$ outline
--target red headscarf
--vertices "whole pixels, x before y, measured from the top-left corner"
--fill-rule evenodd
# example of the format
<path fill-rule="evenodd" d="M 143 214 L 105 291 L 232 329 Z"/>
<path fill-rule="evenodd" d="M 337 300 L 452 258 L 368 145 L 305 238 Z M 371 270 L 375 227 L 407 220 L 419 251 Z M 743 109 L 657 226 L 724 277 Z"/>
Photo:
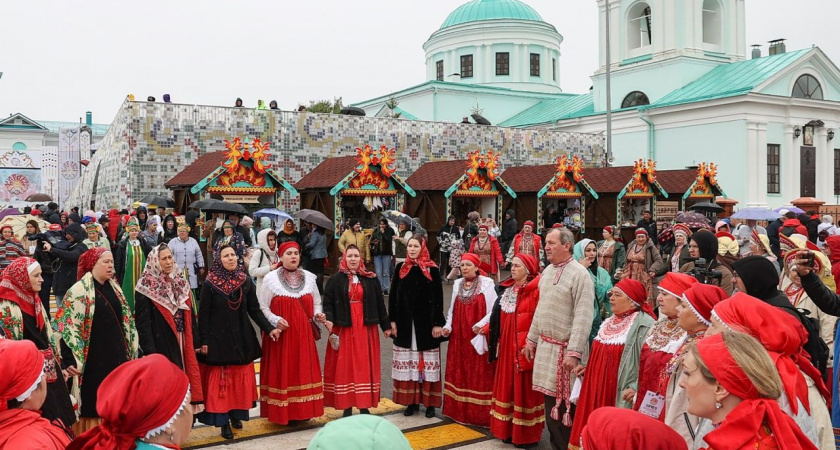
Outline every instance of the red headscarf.
<path fill-rule="evenodd" d="M 710 448 L 727 449 L 754 449 L 756 437 L 761 427 L 766 425 L 774 435 L 781 449 L 817 449 L 791 417 L 781 411 L 778 400 L 760 397 L 759 391 L 733 357 L 726 346 L 722 335 L 706 336 L 696 343 L 699 354 L 710 371 L 719 383 L 733 395 L 743 400 L 727 416 L 721 426 L 707 434 L 704 439 Z"/>
<path fill-rule="evenodd" d="M 536 258 L 532 255 L 520 253 L 516 253 L 514 257 L 515 259 L 519 259 L 525 267 L 528 273 L 526 280 L 529 282 L 540 275 L 539 268 L 539 264 Z M 511 277 L 499 283 L 501 286 L 508 287 L 514 285 L 516 281 Z"/>
<path fill-rule="evenodd" d="M 486 272 L 480 268 L 481 266 L 481 262 L 479 256 L 473 253 L 464 253 L 461 258 L 461 261 L 468 261 L 472 263 L 477 269 L 477 275 L 488 276 Z"/>
<path fill-rule="evenodd" d="M 352 276 L 355 275 L 367 278 L 375 278 L 376 274 L 372 272 L 366 270 L 364 262 L 360 257 L 359 266 L 355 271 L 350 269 L 347 265 L 345 256 L 349 250 L 354 249 L 360 252 L 358 246 L 351 244 L 346 247 L 345 251 L 340 260 L 339 265 L 339 270 L 344 273 L 348 275 L 352 281 Z"/>
<path fill-rule="evenodd" d="M 280 257 L 282 257 L 285 252 L 290 248 L 294 248 L 300 251 L 300 245 L 295 241 L 286 241 L 279 245 L 278 252 L 277 252 Z"/>
<path fill-rule="evenodd" d="M 711 325 L 711 312 L 714 307 L 728 296 L 724 290 L 719 287 L 712 285 L 700 283 L 696 283 L 684 292 L 682 297 L 688 304 L 695 316 L 707 327 Z"/>
<path fill-rule="evenodd" d="M 32 290 L 32 286 L 29 277 L 30 273 L 40 267 L 35 259 L 27 257 L 19 257 L 14 260 L 3 272 L 0 282 L 0 299 L 8 300 L 17 304 L 22 312 L 34 317 L 39 330 L 43 330 L 45 324 L 44 317 L 42 313 L 42 304 L 36 292 Z"/>
<path fill-rule="evenodd" d="M 775 307 L 744 293 L 740 292 L 715 306 L 712 314 L 728 328 L 749 334 L 758 339 L 770 353 L 781 379 L 785 392 L 790 400 L 791 407 L 794 414 L 798 411 L 797 397 L 810 414 L 807 383 L 802 375 L 804 371 L 812 380 L 828 403 L 831 398 L 819 372 L 813 365 L 803 346 L 808 336 L 804 327 L 795 317 Z"/>
<path fill-rule="evenodd" d="M 0 344 L 0 385 L 0 412 L 7 410 L 7 402 L 27 393 L 40 378 L 43 374 L 44 362 L 44 357 L 32 341 L 24 340 L 1 339 Z"/>
<path fill-rule="evenodd" d="M 172 423 L 185 407 L 189 406 L 186 401 L 189 388 L 188 376 L 165 357 L 159 354 L 153 354 L 148 356 L 122 364 L 104 379 L 99 388 L 96 408 L 102 420 L 101 424 L 80 436 L 69 446 L 67 450 L 126 450 L 134 448 L 136 440 L 144 438 L 152 431 L 160 432 Z"/>
<path fill-rule="evenodd" d="M 685 440 L 671 428 L 659 421 L 632 410 L 613 407 L 602 407 L 594 411 L 590 416 L 582 433 L 582 447 L 588 450 L 618 450 L 633 449 L 656 450 L 688 450 Z"/>
<path fill-rule="evenodd" d="M 678 298 L 681 298 L 684 292 L 697 282 L 696 278 L 686 274 L 677 272 L 667 272 L 664 278 L 660 281 L 658 288 L 666 293 Z"/>
<path fill-rule="evenodd" d="M 108 236 L 111 241 L 116 241 L 117 235 L 121 220 L 119 214 L 119 212 L 115 209 L 110 209 L 108 212 L 108 223 L 107 232 Z"/>
<path fill-rule="evenodd" d="M 615 288 L 620 290 L 634 303 L 640 307 L 641 311 L 645 312 L 655 319 L 655 315 L 650 305 L 647 301 L 647 292 L 644 284 L 636 280 L 629 278 L 624 278 L 615 285 Z"/>
<path fill-rule="evenodd" d="M 415 265 L 419 267 L 426 278 L 432 281 L 432 277 L 430 273 L 430 268 L 437 268 L 438 266 L 430 259 L 430 255 L 425 242 L 424 238 L 410 238 L 409 240 L 419 240 L 421 247 L 420 253 L 416 259 L 413 259 L 407 256 L 404 262 L 399 273 L 400 279 L 404 279 Z"/>
<path fill-rule="evenodd" d="M 97 261 L 101 258 L 103 254 L 110 251 L 101 247 L 95 247 L 84 252 L 79 259 L 77 269 L 77 281 L 82 279 L 87 272 L 91 272 Z"/>

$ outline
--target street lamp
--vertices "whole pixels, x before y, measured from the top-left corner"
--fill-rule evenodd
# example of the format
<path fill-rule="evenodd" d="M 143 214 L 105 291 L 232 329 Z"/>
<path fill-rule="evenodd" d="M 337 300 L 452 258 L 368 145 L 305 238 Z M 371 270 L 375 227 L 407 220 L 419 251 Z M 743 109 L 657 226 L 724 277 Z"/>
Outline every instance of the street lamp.
<path fill-rule="evenodd" d="M 827 136 L 829 141 L 833 140 L 835 136 L 835 132 L 833 129 L 828 131 Z"/>
<path fill-rule="evenodd" d="M 797 127 L 794 131 L 794 137 L 798 139 L 801 135 L 801 128 Z"/>

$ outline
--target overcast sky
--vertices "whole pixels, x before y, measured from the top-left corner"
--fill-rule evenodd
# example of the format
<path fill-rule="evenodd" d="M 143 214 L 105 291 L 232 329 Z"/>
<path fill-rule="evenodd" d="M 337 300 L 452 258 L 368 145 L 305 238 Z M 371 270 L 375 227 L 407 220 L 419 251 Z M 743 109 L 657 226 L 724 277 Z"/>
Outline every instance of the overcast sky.
<path fill-rule="evenodd" d="M 146 0 L 140 1 L 86 0 L 82 2 L 61 0 L 15 1 L 0 1 L 0 72 L 0 115 L 18 112 L 39 120 L 77 121 L 89 109 L 96 123 L 110 123 L 126 94 L 133 93 L 140 99 L 152 94 L 159 100 L 168 92 L 176 102 L 231 106 L 237 96 L 243 98 L 246 106 L 254 106 L 258 98 L 278 101 L 281 109 L 290 109 L 311 99 L 343 97 L 346 105 L 425 82 L 423 43 L 464 0 L 276 0 L 272 1 L 220 0 Z M 788 50 L 818 45 L 840 65 L 840 40 L 836 35 L 838 0 L 747 0 L 747 44 L 762 43 L 774 38 L 787 38 Z M 588 91 L 597 62 L 597 0 L 526 0 L 564 36 L 560 61 L 562 89 L 575 93 Z"/>

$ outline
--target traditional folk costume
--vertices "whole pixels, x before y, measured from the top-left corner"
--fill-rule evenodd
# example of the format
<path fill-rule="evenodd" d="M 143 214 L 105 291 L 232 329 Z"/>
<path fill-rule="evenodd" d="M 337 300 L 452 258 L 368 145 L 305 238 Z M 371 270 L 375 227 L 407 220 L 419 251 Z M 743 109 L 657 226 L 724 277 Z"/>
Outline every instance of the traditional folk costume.
<path fill-rule="evenodd" d="M 173 444 L 162 445 L 148 444 L 143 441 L 165 433 L 175 421 L 189 406 L 191 386 L 188 377 L 181 368 L 174 365 L 163 355 L 155 354 L 124 364 L 114 371 L 101 385 L 98 407 L 102 418 L 102 423 L 79 437 L 70 445 L 69 450 L 135 450 L 161 448 L 177 450 L 181 448 Z"/>
<path fill-rule="evenodd" d="M 702 360 L 720 385 L 726 389 L 729 393 L 742 400 L 714 430 L 705 435 L 706 450 L 741 449 L 756 449 L 760 450 L 781 449 L 818 449 L 815 445 L 808 439 L 793 419 L 781 410 L 778 402 L 774 399 L 763 398 L 729 351 L 721 335 L 708 336 L 697 343 L 697 350 Z"/>
<path fill-rule="evenodd" d="M 635 240 L 627 245 L 626 259 L 626 263 L 622 270 L 622 275 L 640 282 L 644 285 L 649 297 L 646 299 L 652 310 L 656 305 L 655 297 L 653 294 L 653 285 L 654 279 L 650 276 L 649 272 L 653 272 L 657 273 L 664 272 L 664 263 L 659 253 L 648 234 L 643 228 L 638 228 L 635 233 L 636 236 L 645 235 L 647 239 L 644 244 L 640 246 Z"/>
<path fill-rule="evenodd" d="M 624 244 L 617 241 L 613 239 L 597 241 L 597 259 L 599 267 L 605 269 L 615 283 L 615 271 L 624 266 L 626 262 L 626 250 Z M 607 226 L 603 229 L 611 236 L 615 236 L 615 228 L 611 226 Z"/>
<path fill-rule="evenodd" d="M 195 353 L 196 342 L 194 342 L 191 291 L 187 281 L 174 264 L 170 273 L 166 275 L 161 269 L 159 257 L 159 247 L 154 247 L 146 259 L 146 267 L 136 287 L 136 322 L 140 347 L 144 355 L 161 354 L 187 374 L 191 388 L 191 404 L 194 405 L 193 412 L 197 413 L 203 410 L 203 394 L 200 374 Z"/>
<path fill-rule="evenodd" d="M 430 257 L 424 240 L 420 254 L 415 260 L 407 256 L 405 261 L 397 265 L 389 294 L 389 321 L 397 324 L 397 334 L 394 340 L 392 373 L 394 402 L 414 408 L 420 403 L 430 408 L 440 407 L 442 403 L 442 386 L 440 348 L 441 340 L 432 336 L 433 327 L 442 327 L 447 323 L 443 313 L 443 291 L 441 277 L 438 268 Z"/>
<path fill-rule="evenodd" d="M 58 419 L 66 426 L 71 426 L 77 421 L 68 389 L 62 374 L 62 359 L 72 364 L 73 360 L 68 348 L 60 346 L 60 335 L 52 330 L 46 311 L 42 309 L 42 305 L 36 293 L 32 290 L 29 275 L 40 267 L 35 259 L 26 257 L 16 259 L 3 273 L 0 283 L 0 328 L 9 339 L 32 341 L 43 355 L 48 364 L 47 377 L 47 386 L 48 394 L 45 402 L 41 409 L 42 416 L 51 422 Z"/>
<path fill-rule="evenodd" d="M 638 380 L 639 358 L 646 334 L 654 322 L 653 312 L 646 302 L 648 296 L 642 283 L 632 279 L 624 279 L 614 287 L 621 290 L 638 308 L 613 316 L 604 321 L 598 334 L 593 342 L 577 405 L 576 416 L 573 423 L 569 449 L 580 449 L 582 429 L 587 425 L 590 414 L 600 407 L 611 406 L 622 408 L 632 408 L 633 404 L 623 399 L 621 394 L 627 389 L 638 390 Z"/>
<path fill-rule="evenodd" d="M 668 365 L 687 337 L 687 332 L 677 325 L 678 318 L 669 316 L 653 324 L 647 335 L 640 356 L 637 396 L 633 409 L 638 412 L 648 392 L 664 399 L 666 395 L 665 388 L 667 383 L 662 381 L 663 373 Z M 675 272 L 668 272 L 660 283 L 658 287 L 663 293 L 681 299 L 684 292 L 690 287 L 697 282 L 692 276 Z M 663 408 L 657 418 L 664 421 L 665 408 Z"/>
<path fill-rule="evenodd" d="M 483 328 L 489 323 L 490 313 L 497 298 L 493 279 L 477 274 L 472 279 L 460 278 L 454 282 L 452 299 L 444 328 L 450 331 L 447 355 L 447 371 L 444 386 L 445 401 L 442 414 L 460 423 L 485 427 L 490 426 L 490 411 L 493 392 L 494 368 L 484 355 L 485 336 L 473 333 L 473 327 L 477 326 Z M 478 255 L 467 253 L 462 256 L 462 261 L 468 260 L 477 267 L 480 263 Z M 484 342 L 478 348 L 473 345 L 473 340 Z M 476 348 L 482 349 L 480 354 Z"/>
<path fill-rule="evenodd" d="M 362 260 L 357 270 L 351 270 L 347 267 L 346 258 L 341 258 L 339 272 L 331 278 L 325 287 L 323 308 L 327 320 L 334 323 L 325 359 L 324 378 L 324 404 L 343 411 L 353 407 L 366 409 L 378 406 L 381 394 L 381 371 L 379 329 L 383 331 L 390 330 L 390 326 L 381 287 L 375 273 L 367 271 Z"/>
<path fill-rule="evenodd" d="M 597 334 L 603 319 L 612 315 L 611 309 L 607 295 L 609 291 L 613 286 L 612 279 L 606 271 L 593 261 L 587 269 L 591 276 L 595 287 L 595 300 L 592 326 L 589 339 L 591 343 Z M 596 243 L 590 239 L 584 239 L 576 243 L 573 249 L 573 256 L 577 262 L 581 262 L 585 257 L 585 248 L 591 243 Z"/>
<path fill-rule="evenodd" d="M 673 232 L 675 239 L 675 245 L 666 262 L 668 264 L 670 272 L 679 272 L 681 267 L 691 261 L 688 249 L 690 236 L 691 237 L 692 233 L 689 227 L 681 223 L 673 226 Z M 683 245 L 676 245 L 676 238 L 681 235 L 683 239 Z"/>
<path fill-rule="evenodd" d="M 85 230 L 88 235 L 93 232 L 97 232 L 97 240 L 95 241 L 91 240 L 89 237 L 82 242 L 90 249 L 93 248 L 104 248 L 109 251 L 111 251 L 110 243 L 107 238 L 99 234 L 100 232 L 100 227 L 98 223 L 94 222 L 88 222 L 85 226 Z"/>
<path fill-rule="evenodd" d="M 202 423 L 218 427 L 226 426 L 231 421 L 249 420 L 248 410 L 253 408 L 258 398 L 253 361 L 261 357 L 260 347 L 251 320 L 255 322 L 263 332 L 269 333 L 273 328 L 262 314 L 253 283 L 238 263 L 233 271 L 227 270 L 222 264 L 220 253 L 215 253 L 213 264 L 203 285 L 200 297 L 198 318 L 200 339 L 199 345 L 207 347 L 207 353 L 199 359 L 205 405 L 205 411 L 196 416 Z M 263 361 L 263 374 L 268 364 Z"/>
<path fill-rule="evenodd" d="M 6 269 L 16 258 L 29 256 L 22 244 L 16 237 L 12 236 L 9 240 L 2 237 L 2 231 L 6 229 L 12 230 L 12 226 L 7 224 L 0 228 L 0 272 Z"/>
<path fill-rule="evenodd" d="M 728 296 L 723 289 L 716 286 L 700 283 L 695 283 L 683 292 L 681 305 L 689 309 L 701 326 L 697 329 L 687 333 L 682 345 L 667 363 L 659 376 L 660 382 L 658 393 L 664 392 L 665 400 L 665 413 L 664 420 L 667 425 L 681 435 L 690 447 L 695 447 L 695 431 L 700 420 L 697 416 L 688 413 L 688 399 L 684 390 L 679 383 L 682 372 L 682 360 L 690 345 L 703 338 L 707 329 L 711 323 L 712 309 Z M 641 411 L 649 410 L 650 403 L 639 406 Z"/>
<path fill-rule="evenodd" d="M 545 257 L 542 244 L 541 237 L 531 231 L 525 232 L 524 229 L 525 226 L 530 226 L 532 231 L 534 229 L 534 223 L 528 219 L 523 226 L 523 231 L 515 235 L 506 255 L 506 262 L 510 264 L 515 254 L 520 253 L 533 256 L 539 261 L 541 267 Z"/>
<path fill-rule="evenodd" d="M 588 450 L 624 450 L 628 449 L 651 450 L 687 450 L 686 444 L 676 432 L 658 421 L 637 412 L 615 407 L 603 407 L 593 412 L 589 419 L 587 427 L 583 429 L 582 442 L 582 447 Z"/>
<path fill-rule="evenodd" d="M 782 395 L 778 402 L 782 411 L 793 418 L 807 438 L 820 448 L 832 448 L 834 439 L 826 401 L 829 395 L 818 370 L 811 363 L 809 355 L 804 351 L 803 346 L 807 339 L 807 333 L 799 321 L 789 314 L 744 293 L 737 293 L 729 299 L 722 301 L 714 307 L 712 314 L 726 328 L 750 334 L 758 340 L 770 353 L 782 381 Z M 698 440 L 710 429 L 708 421 L 704 421 L 698 432 Z"/>
<path fill-rule="evenodd" d="M 323 415 L 324 400 L 323 385 L 320 364 L 311 324 L 314 316 L 322 312 L 321 298 L 317 288 L 315 275 L 300 268 L 289 270 L 282 266 L 264 277 L 259 296 L 259 304 L 265 319 L 272 326 L 265 333 L 276 327 L 281 318 L 288 322 L 289 328 L 282 332 L 276 342 L 263 335 L 263 348 L 261 364 L 260 385 L 261 416 L 284 426 L 292 420 L 306 420 Z M 278 252 L 281 256 L 290 248 L 301 249 L 297 241 L 288 241 L 280 244 Z M 295 364 L 289 364 L 289 360 L 294 360 Z"/>
<path fill-rule="evenodd" d="M 532 322 L 539 300 L 539 285 L 540 281 L 539 266 L 535 258 L 529 255 L 518 254 L 514 257 L 519 259 L 528 271 L 528 276 L 524 284 L 517 283 L 511 278 L 502 282 L 498 289 L 500 294 L 492 309 L 489 324 L 485 327 L 489 332 L 489 360 L 496 364 L 490 415 L 490 431 L 496 438 L 518 445 L 524 445 L 538 442 L 541 438 L 545 421 L 543 395 L 533 389 L 533 361 L 528 360 L 522 353 L 526 343 L 526 336 Z"/>
<path fill-rule="evenodd" d="M 77 272 L 77 281 L 67 292 L 57 312 L 54 325 L 72 352 L 75 360 L 73 364 L 82 373 L 78 381 L 80 388 L 76 396 L 80 419 L 73 428 L 77 435 L 95 426 L 100 422 L 97 410 L 97 391 L 106 376 L 122 364 L 137 357 L 139 345 L 134 317 L 119 287 L 111 278 L 102 283 L 95 279 L 91 271 L 97 262 L 107 251 L 102 248 L 95 248 L 86 251 L 79 260 Z"/>
<path fill-rule="evenodd" d="M 529 345 L 536 345 L 533 375 L 533 389 L 544 394 L 546 421 L 551 437 L 551 443 L 554 448 L 564 448 L 568 446 L 571 423 L 575 408 L 569 401 L 574 376 L 562 368 L 563 357 L 572 356 L 583 360 L 588 351 L 588 340 L 593 318 L 594 286 L 589 272 L 571 257 L 566 261 L 546 267 L 539 283 L 539 300 L 527 338 Z"/>
<path fill-rule="evenodd" d="M 482 238 L 478 236 L 473 238 L 470 245 L 469 252 L 478 255 L 480 260 L 480 264 L 479 269 L 490 275 L 497 276 L 499 269 L 499 265 L 504 263 L 504 257 L 497 239 L 489 234 L 489 227 L 483 223 L 477 228 L 488 230 L 488 234 L 486 238 Z"/>
<path fill-rule="evenodd" d="M 122 290 L 132 312 L 135 312 L 135 302 L 134 298 L 135 288 L 145 266 L 146 255 L 150 252 L 150 248 L 146 242 L 138 235 L 137 239 L 131 239 L 128 234 L 134 230 L 139 232 L 140 228 L 135 218 L 133 218 L 128 221 L 126 232 L 126 239 L 119 244 L 115 256 L 115 270 L 118 282 L 120 283 Z"/>
<path fill-rule="evenodd" d="M 62 450 L 69 444 L 71 439 L 66 430 L 51 423 L 37 411 L 19 408 L 7 409 L 7 404 L 11 399 L 21 403 L 28 399 L 41 383 L 44 376 L 49 376 L 44 370 L 45 357 L 31 341 L 25 340 L 0 339 L 0 449 L 31 449 Z"/>

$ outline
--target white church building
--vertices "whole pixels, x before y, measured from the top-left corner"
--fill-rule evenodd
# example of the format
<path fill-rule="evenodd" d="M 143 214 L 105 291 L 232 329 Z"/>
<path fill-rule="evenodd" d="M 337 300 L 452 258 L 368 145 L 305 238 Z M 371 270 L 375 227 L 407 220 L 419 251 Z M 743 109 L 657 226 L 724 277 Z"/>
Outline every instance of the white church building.
<path fill-rule="evenodd" d="M 593 74 L 591 92 L 571 95 L 560 91 L 562 35 L 529 6 L 519 0 L 472 0 L 453 11 L 426 42 L 426 83 L 355 104 L 373 117 L 399 113 L 401 118 L 413 120 L 458 121 L 478 110 L 495 125 L 592 133 L 606 132 L 607 90 L 607 30 L 610 37 L 610 100 L 612 112 L 612 165 L 625 166 L 640 158 L 656 160 L 658 169 L 678 169 L 713 160 L 719 167 L 719 183 L 743 206 L 779 206 L 799 197 L 815 197 L 831 204 L 840 204 L 840 140 L 833 139 L 840 126 L 840 70 L 819 47 L 787 50 L 783 41 L 774 41 L 764 55 L 758 47 L 748 54 L 745 32 L 746 0 L 598 0 L 600 64 Z M 390 99 L 398 101 L 395 109 L 387 107 Z M 756 0 L 749 7 L 761 7 Z"/>

